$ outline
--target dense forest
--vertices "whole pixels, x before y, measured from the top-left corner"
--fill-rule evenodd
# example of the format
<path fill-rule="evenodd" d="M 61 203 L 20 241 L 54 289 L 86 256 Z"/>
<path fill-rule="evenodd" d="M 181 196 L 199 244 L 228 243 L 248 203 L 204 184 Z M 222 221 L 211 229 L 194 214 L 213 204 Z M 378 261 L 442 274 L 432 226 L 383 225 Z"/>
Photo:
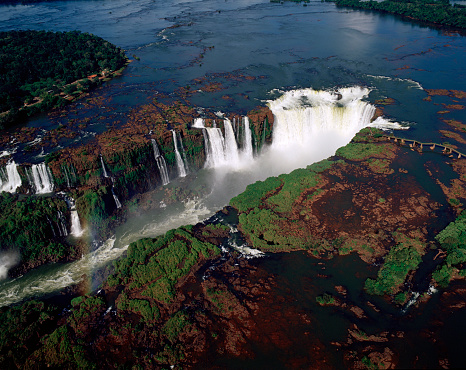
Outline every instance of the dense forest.
<path fill-rule="evenodd" d="M 0 113 L 0 127 L 5 127 L 13 123 L 22 116 L 29 116 L 56 106 L 60 106 L 72 99 L 73 94 L 78 94 L 101 82 L 111 72 L 123 67 L 127 60 L 123 51 L 110 43 L 94 35 L 77 31 L 63 32 L 29 31 L 0 32 Z M 96 75 L 91 80 L 90 75 Z"/>
<path fill-rule="evenodd" d="M 420 21 L 433 23 L 448 26 L 462 28 L 466 28 L 466 7 L 458 4 L 451 5 L 448 0 L 386 0 L 381 2 L 370 0 L 371 1 L 351 0 L 322 0 L 329 2 L 335 2 L 337 6 L 351 7 L 355 8 L 380 11 L 403 16 Z"/>

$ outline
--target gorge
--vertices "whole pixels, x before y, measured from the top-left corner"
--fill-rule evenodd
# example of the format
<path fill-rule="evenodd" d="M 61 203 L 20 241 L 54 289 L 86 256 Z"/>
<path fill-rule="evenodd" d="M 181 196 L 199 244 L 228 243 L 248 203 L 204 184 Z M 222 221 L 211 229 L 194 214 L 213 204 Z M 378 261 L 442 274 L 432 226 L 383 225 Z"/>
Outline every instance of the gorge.
<path fill-rule="evenodd" d="M 9 368 L 43 366 L 71 367 L 216 368 L 284 367 L 460 367 L 465 362 L 457 345 L 464 336 L 457 324 L 464 316 L 463 240 L 464 160 L 450 152 L 413 145 L 412 139 L 440 144 L 464 153 L 464 89 L 462 85 L 465 39 L 458 33 L 413 25 L 390 16 L 338 9 L 332 3 L 284 4 L 201 1 L 178 3 L 139 2 L 129 8 L 123 0 L 94 2 L 59 2 L 4 7 L 2 30 L 18 28 L 20 15 L 31 28 L 68 29 L 70 24 L 103 37 L 136 56 L 122 75 L 62 109 L 30 120 L 27 124 L 1 134 L 0 181 L 2 213 L 11 220 L 2 224 L 2 242 L 27 247 L 0 255 L 2 277 L 10 268 L 10 277 L 0 282 L 0 313 L 3 317 L 0 362 Z M 11 325 L 20 317 L 21 338 Z"/>

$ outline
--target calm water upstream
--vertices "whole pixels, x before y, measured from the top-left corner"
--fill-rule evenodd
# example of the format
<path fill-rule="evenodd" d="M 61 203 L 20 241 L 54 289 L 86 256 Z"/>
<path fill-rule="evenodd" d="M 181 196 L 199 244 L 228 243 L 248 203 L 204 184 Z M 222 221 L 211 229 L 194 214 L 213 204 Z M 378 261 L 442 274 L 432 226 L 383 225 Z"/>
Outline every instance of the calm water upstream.
<path fill-rule="evenodd" d="M 392 16 L 336 8 L 333 4 L 312 0 L 307 6 L 291 3 L 279 4 L 262 1 L 201 0 L 197 1 L 156 0 L 152 1 L 105 0 L 57 1 L 30 5 L 0 6 L 0 31 L 22 29 L 63 31 L 78 30 L 95 34 L 123 48 L 129 57 L 137 56 L 139 60 L 132 62 L 121 77 L 108 83 L 91 94 L 110 98 L 103 123 L 90 125 L 86 129 L 89 135 L 101 131 L 115 119 L 124 122 L 131 109 L 150 101 L 158 90 L 176 97 L 177 88 L 191 84 L 195 78 L 208 77 L 223 84 L 225 89 L 218 92 L 197 94 L 190 100 L 193 105 L 211 110 L 244 114 L 249 110 L 281 95 L 275 89 L 284 90 L 310 88 L 321 90 L 352 86 L 368 87 L 371 92 L 363 99 L 369 102 L 388 97 L 395 99 L 396 104 L 385 107 L 385 118 L 411 127 L 398 134 L 430 141 L 444 141 L 437 130 L 447 126 L 439 121 L 438 106 L 423 100 L 427 95 L 423 89 L 452 89 L 465 90 L 466 38 L 454 32 L 444 32 L 424 26 L 409 23 Z M 47 267 L 15 281 L 3 282 L 0 288 L 0 305 L 10 304 L 27 297 L 53 292 L 79 280 L 82 274 L 119 256 L 128 243 L 142 236 L 155 236 L 177 226 L 202 220 L 223 206 L 249 183 L 277 173 L 277 168 L 263 166 L 267 171 L 255 172 L 253 168 L 231 174 L 227 171 L 201 171 L 197 181 L 204 181 L 212 191 L 205 199 L 191 200 L 130 221 L 116 232 L 116 237 L 101 247 L 101 254 L 90 255 L 71 265 Z M 28 122 L 30 126 L 52 128 L 61 123 L 59 119 L 42 116 Z M 99 106 L 72 111 L 64 119 L 99 114 Z M 240 82 L 225 77 L 231 73 L 262 78 Z M 465 121 L 465 111 L 452 111 L 446 118 Z M 291 161 L 278 170 L 285 172 L 303 164 Z M 340 144 L 333 143 L 328 154 L 312 157 L 312 161 L 331 155 Z M 23 155 L 19 150 L 14 157 L 20 163 Z M 180 181 L 177 186 L 188 186 L 189 181 Z M 232 99 L 222 99 L 226 94 Z"/>

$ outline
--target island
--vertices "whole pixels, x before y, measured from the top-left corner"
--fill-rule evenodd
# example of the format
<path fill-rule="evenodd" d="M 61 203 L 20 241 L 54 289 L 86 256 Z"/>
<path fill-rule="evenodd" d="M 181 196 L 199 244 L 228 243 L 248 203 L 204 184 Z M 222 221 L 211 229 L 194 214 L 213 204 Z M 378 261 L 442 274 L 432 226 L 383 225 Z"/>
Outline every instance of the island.
<path fill-rule="evenodd" d="M 16 31 L 0 32 L 0 128 L 10 126 L 25 118 L 55 107 L 60 107 L 82 95 L 86 91 L 119 74 L 128 62 L 123 50 L 97 36 L 77 31 L 64 32 L 34 31 Z"/>

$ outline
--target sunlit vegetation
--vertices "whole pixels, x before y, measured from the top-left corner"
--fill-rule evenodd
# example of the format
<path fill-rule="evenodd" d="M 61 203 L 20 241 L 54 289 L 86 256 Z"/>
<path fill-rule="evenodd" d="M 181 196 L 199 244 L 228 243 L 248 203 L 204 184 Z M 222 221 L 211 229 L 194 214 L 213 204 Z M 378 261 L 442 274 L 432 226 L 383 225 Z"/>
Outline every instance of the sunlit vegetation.
<path fill-rule="evenodd" d="M 421 261 L 421 255 L 414 247 L 401 243 L 391 249 L 385 258 L 384 262 L 377 275 L 376 279 L 368 278 L 365 283 L 365 288 L 368 293 L 376 295 L 394 294 L 404 282 L 409 272 L 416 269 Z"/>
<path fill-rule="evenodd" d="M 446 256 L 444 260 L 432 274 L 433 279 L 441 286 L 443 287 L 447 286 L 450 281 L 455 270 L 457 270 L 461 264 L 466 263 L 466 212 L 462 212 L 454 222 L 452 222 L 436 236 L 436 240 L 440 243 L 442 249 L 446 252 Z"/>
<path fill-rule="evenodd" d="M 21 199 L 16 195 L 4 192 L 0 194 L 0 209 L 2 210 L 0 214 L 0 250 L 10 250 L 19 251 L 23 262 L 39 260 L 58 260 L 70 253 L 67 246 L 59 241 L 59 231 L 61 226 L 60 211 L 63 216 L 69 212 L 66 204 L 63 200 L 56 198 L 34 197 L 25 197 Z"/>
<path fill-rule="evenodd" d="M 65 32 L 28 31 L 9 31 L 0 33 L 0 113 L 0 126 L 7 126 L 15 122 L 19 118 L 27 116 L 55 107 L 60 107 L 75 96 L 99 84 L 107 75 L 123 67 L 127 60 L 122 50 L 99 37 L 86 33 L 81 33 L 77 31 Z"/>
<path fill-rule="evenodd" d="M 368 158 L 375 155 L 382 154 L 384 150 L 383 146 L 378 145 L 371 143 L 350 143 L 342 148 L 340 148 L 336 151 L 336 155 L 344 158 L 350 160 L 356 161 L 360 161 Z"/>
<path fill-rule="evenodd" d="M 466 7 L 459 4 L 450 4 L 448 0 L 391 0 L 381 1 L 341 0 L 324 0 L 330 2 L 335 2 L 337 6 L 351 7 L 361 9 L 374 10 L 404 16 L 415 20 L 433 23 L 441 25 L 463 28 L 466 28 Z"/>
<path fill-rule="evenodd" d="M 129 245 L 127 257 L 115 262 L 115 273 L 108 280 L 108 284 L 112 286 L 120 284 L 125 284 L 129 290 L 138 290 L 140 296 L 150 301 L 154 300 L 163 303 L 169 303 L 175 295 L 175 286 L 178 281 L 189 273 L 200 260 L 209 258 L 219 254 L 219 249 L 212 244 L 200 241 L 190 233 L 190 226 L 169 231 L 164 235 L 154 239 L 142 239 Z"/>
<path fill-rule="evenodd" d="M 247 186 L 244 192 L 235 197 L 230 200 L 230 205 L 235 208 L 240 212 L 246 212 L 259 206 L 262 202 L 262 198 L 264 198 L 268 193 L 273 191 L 280 187 L 282 183 L 278 178 L 274 177 L 270 177 L 264 181 L 258 181 L 254 183 Z"/>

